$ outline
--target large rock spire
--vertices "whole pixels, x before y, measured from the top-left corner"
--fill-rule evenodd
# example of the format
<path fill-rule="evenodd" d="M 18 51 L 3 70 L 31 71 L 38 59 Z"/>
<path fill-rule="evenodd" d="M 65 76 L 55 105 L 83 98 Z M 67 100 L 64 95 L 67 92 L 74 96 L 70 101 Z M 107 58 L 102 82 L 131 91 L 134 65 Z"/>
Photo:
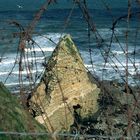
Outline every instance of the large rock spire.
<path fill-rule="evenodd" d="M 58 131 L 63 129 L 68 130 L 69 130 L 70 126 L 74 123 L 74 111 L 79 108 L 80 110 L 80 116 L 83 117 L 83 118 L 95 113 L 97 111 L 98 107 L 97 101 L 99 92 L 100 91 L 95 84 L 91 82 L 88 74 L 81 57 L 80 57 L 79 53 L 70 36 L 66 34 L 62 39 L 57 46 L 48 62 L 46 66 L 46 70 L 42 79 L 32 96 L 29 102 L 30 103 L 30 107 L 36 114 L 36 118 L 40 123 L 45 125 L 48 129 L 48 130 L 52 132 L 58 130 Z"/>

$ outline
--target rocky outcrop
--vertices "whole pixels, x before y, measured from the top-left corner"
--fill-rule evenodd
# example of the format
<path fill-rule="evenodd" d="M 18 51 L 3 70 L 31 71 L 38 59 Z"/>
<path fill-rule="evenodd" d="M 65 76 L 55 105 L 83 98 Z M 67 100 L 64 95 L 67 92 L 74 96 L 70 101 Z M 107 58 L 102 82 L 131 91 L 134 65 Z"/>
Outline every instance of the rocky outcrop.
<path fill-rule="evenodd" d="M 131 137 L 139 137 L 140 135 L 140 107 L 139 109 L 140 101 L 139 97 L 140 89 L 137 87 L 129 87 L 129 93 L 126 93 L 125 86 L 126 85 L 118 83 L 115 81 L 110 81 L 112 82 L 106 81 L 102 81 L 101 84 L 102 86 L 98 101 L 99 103 L 99 108 L 95 115 L 88 119 L 85 119 L 79 122 L 79 125 L 82 126 L 82 131 L 86 133 L 86 134 L 108 136 L 113 136 L 117 138 L 115 139 L 120 139 L 124 136 L 128 136 L 130 139 L 134 139 Z M 137 98 L 134 97 L 136 96 Z M 73 133 L 73 128 L 72 131 Z"/>
<path fill-rule="evenodd" d="M 18 100 L 17 96 L 13 96 L 1 82 L 0 84 L 0 131 L 3 132 L 18 132 L 44 132 L 46 131 L 45 127 L 41 125 L 33 118 L 29 114 L 20 104 L 19 99 Z M 7 140 L 11 139 L 12 140 L 16 140 L 18 139 L 23 140 L 27 139 L 30 140 L 35 139 L 35 136 L 33 137 L 28 135 L 26 136 L 15 135 L 5 134 L 7 135 L 1 134 L 0 137 L 1 140 Z M 44 138 L 43 136 L 40 136 L 36 137 L 39 140 L 43 140 Z"/>
<path fill-rule="evenodd" d="M 42 78 L 40 83 L 30 97 L 29 102 L 30 110 L 35 117 L 37 121 L 46 126 L 49 131 L 56 131 L 69 130 L 70 126 L 77 120 L 74 119 L 75 117 L 76 110 L 79 110 L 79 115 L 83 118 L 87 117 L 95 113 L 98 109 L 98 102 L 97 104 L 98 95 L 100 91 L 94 83 L 90 79 L 82 60 L 76 47 L 71 39 L 72 38 L 68 35 L 63 37 L 57 46 L 48 62 L 46 66 L 46 70 Z"/>

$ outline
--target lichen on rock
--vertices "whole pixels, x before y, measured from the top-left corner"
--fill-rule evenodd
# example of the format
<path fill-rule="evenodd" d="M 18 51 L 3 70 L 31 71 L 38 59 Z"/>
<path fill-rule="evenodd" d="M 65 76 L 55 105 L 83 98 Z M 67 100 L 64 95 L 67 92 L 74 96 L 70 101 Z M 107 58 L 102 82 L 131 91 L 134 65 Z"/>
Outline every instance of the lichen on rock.
<path fill-rule="evenodd" d="M 79 53 L 77 48 L 71 38 L 70 35 L 65 35 L 61 40 L 55 49 L 46 66 L 46 69 L 41 81 L 38 85 L 36 89 L 32 94 L 32 96 L 29 101 L 30 107 L 31 109 L 33 105 L 38 105 L 41 109 L 42 114 L 35 117 L 40 123 L 45 125 L 49 131 L 53 132 L 54 131 L 70 130 L 70 124 L 71 126 L 74 122 L 74 113 L 75 107 L 79 107 L 80 111 L 80 115 L 82 118 L 87 117 L 94 114 L 98 109 L 98 105 L 97 101 L 98 99 L 98 95 L 100 91 L 97 87 L 90 79 L 81 57 Z"/>

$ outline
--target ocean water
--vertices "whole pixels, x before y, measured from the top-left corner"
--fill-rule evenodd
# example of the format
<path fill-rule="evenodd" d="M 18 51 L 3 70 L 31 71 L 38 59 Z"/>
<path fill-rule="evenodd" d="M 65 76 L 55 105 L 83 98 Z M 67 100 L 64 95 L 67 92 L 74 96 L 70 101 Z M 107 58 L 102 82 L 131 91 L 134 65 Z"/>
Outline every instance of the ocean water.
<path fill-rule="evenodd" d="M 81 11 L 79 9 L 75 9 L 69 19 L 68 19 L 71 9 L 51 9 L 44 13 L 34 31 L 32 38 L 34 43 L 31 41 L 27 42 L 27 47 L 25 50 L 25 57 L 23 57 L 22 66 L 22 80 L 24 85 L 34 84 L 34 82 L 38 83 L 40 78 L 43 73 L 44 69 L 43 63 L 48 60 L 60 39 L 66 34 L 70 34 L 73 40 L 78 48 L 85 65 L 90 72 L 101 80 L 117 80 L 122 83 L 124 82 L 126 74 L 126 61 L 128 61 L 128 70 L 129 74 L 128 79 L 128 83 L 131 85 L 135 85 L 140 86 L 140 36 L 139 25 L 140 21 L 138 15 L 132 16 L 128 26 L 127 20 L 124 18 L 118 22 L 114 31 L 114 35 L 111 43 L 112 31 L 111 29 L 113 21 L 123 15 L 127 15 L 127 9 L 123 8 L 115 8 L 108 12 L 106 9 L 91 9 L 89 14 L 91 14 L 97 30 L 104 42 L 100 43 L 98 41 L 95 37 L 95 34 L 90 32 L 90 38 L 88 35 L 88 26 L 83 16 Z M 0 39 L 0 81 L 5 83 L 9 88 L 11 90 L 15 92 L 19 90 L 19 69 L 20 53 L 17 53 L 18 48 L 19 38 L 14 35 L 19 32 L 19 27 L 12 22 L 21 24 L 23 28 L 26 28 L 32 20 L 34 16 L 35 12 L 31 11 L 4 11 L 0 13 L 0 32 L 1 30 Z M 126 59 L 126 55 L 125 51 L 128 46 L 128 60 Z M 136 12 L 140 9 L 136 8 L 132 8 L 133 12 Z M 29 75 L 30 71 L 32 74 L 29 81 Z M 128 36 L 126 40 L 126 33 L 128 30 Z M 26 68 L 27 65 L 30 66 L 30 70 Z M 66 20 L 68 22 L 66 25 Z"/>

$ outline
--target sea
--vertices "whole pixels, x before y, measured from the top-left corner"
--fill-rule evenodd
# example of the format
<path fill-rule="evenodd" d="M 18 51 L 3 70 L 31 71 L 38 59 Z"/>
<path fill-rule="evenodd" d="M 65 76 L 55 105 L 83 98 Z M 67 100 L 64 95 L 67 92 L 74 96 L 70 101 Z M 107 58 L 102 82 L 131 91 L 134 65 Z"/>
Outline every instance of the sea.
<path fill-rule="evenodd" d="M 140 86 L 140 25 L 139 8 L 135 7 L 131 9 L 132 13 L 128 22 L 127 15 L 128 8 L 122 8 L 106 9 L 106 7 L 103 9 L 89 9 L 89 12 L 92 18 L 92 22 L 96 29 L 96 33 L 91 31 L 90 26 L 88 25 L 82 12 L 78 7 L 71 9 L 57 9 L 59 8 L 52 9 L 48 9 L 41 17 L 34 29 L 32 35 L 32 39 L 27 41 L 25 50 L 22 56 L 18 48 L 20 37 L 20 32 L 27 28 L 32 21 L 35 15 L 36 11 L 27 11 L 20 10 L 4 11 L 0 11 L 0 81 L 4 83 L 12 92 L 18 93 L 21 83 L 27 87 L 30 83 L 37 84 L 42 76 L 45 69 L 43 64 L 47 62 L 58 43 L 65 34 L 70 34 L 79 51 L 82 58 L 84 62 L 85 67 L 96 77 L 101 80 L 110 80 L 108 81 L 116 80 L 121 83 L 125 83 L 128 79 L 128 84 L 134 86 Z M 116 20 L 117 22 L 113 31 L 113 24 Z M 22 71 L 19 72 L 19 65 L 22 66 Z M 22 64 L 20 59 L 22 57 Z"/>

